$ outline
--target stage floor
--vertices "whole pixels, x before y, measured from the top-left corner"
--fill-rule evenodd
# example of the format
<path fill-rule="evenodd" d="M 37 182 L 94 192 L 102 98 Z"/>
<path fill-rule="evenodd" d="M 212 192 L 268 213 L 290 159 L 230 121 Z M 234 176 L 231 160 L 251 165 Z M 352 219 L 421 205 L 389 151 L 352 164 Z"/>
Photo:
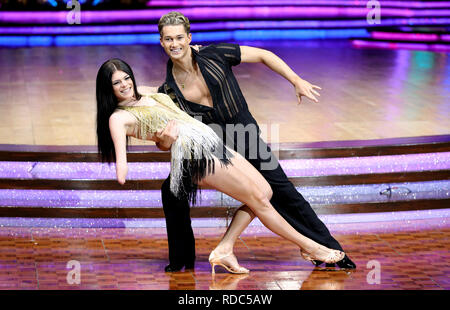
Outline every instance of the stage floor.
<path fill-rule="evenodd" d="M 167 273 L 163 271 L 167 261 L 167 240 L 164 228 L 6 228 L 0 229 L 0 289 L 41 290 L 126 290 L 130 289 L 161 290 L 212 290 L 217 289 L 240 290 L 391 290 L 401 289 L 440 290 L 450 290 L 450 258 L 449 249 L 450 225 L 447 217 L 396 222 L 337 224 L 327 224 L 331 232 L 358 266 L 356 270 L 324 271 L 301 259 L 296 246 L 259 227 L 248 227 L 237 242 L 235 252 L 241 264 L 251 270 L 250 275 L 230 275 L 220 267 L 216 267 L 216 275 L 212 276 L 207 257 L 218 241 L 224 230 L 217 228 L 195 228 L 197 259 L 195 270 Z M 79 263 L 79 278 L 73 275 L 75 268 L 74 261 Z"/>
<path fill-rule="evenodd" d="M 305 99 L 299 107 L 292 86 L 285 80 L 261 64 L 241 64 L 234 69 L 251 111 L 261 125 L 279 132 L 266 139 L 273 142 L 301 142 L 343 140 L 362 140 L 448 134 L 450 126 L 450 65 L 449 54 L 406 50 L 357 49 L 346 40 L 313 41 L 241 42 L 241 44 L 263 47 L 274 52 L 287 62 L 301 77 L 323 88 L 317 104 Z M 95 92 L 95 79 L 99 66 L 109 58 L 118 57 L 128 62 L 134 70 L 139 85 L 160 85 L 165 75 L 167 57 L 159 45 L 136 45 L 132 46 L 93 46 L 14 48 L 0 48 L 0 64 L 3 70 L 0 76 L 0 144 L 71 145 L 96 145 L 95 122 L 96 113 Z M 133 139 L 132 144 L 146 144 Z"/>

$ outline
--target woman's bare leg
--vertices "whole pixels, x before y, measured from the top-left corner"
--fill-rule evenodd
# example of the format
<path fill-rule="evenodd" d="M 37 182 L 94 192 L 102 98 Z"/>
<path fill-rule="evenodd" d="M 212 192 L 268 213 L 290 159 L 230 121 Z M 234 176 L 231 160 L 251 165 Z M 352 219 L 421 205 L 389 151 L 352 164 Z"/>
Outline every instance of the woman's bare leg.
<path fill-rule="evenodd" d="M 237 209 L 227 230 L 219 244 L 217 245 L 216 250 L 223 254 L 232 252 L 234 245 L 238 238 L 255 217 L 255 213 L 245 204 Z M 234 155 L 233 162 L 236 163 L 236 161 L 241 162 L 245 165 L 248 165 L 244 171 L 249 178 L 252 179 L 255 184 L 268 198 L 270 200 L 272 193 L 271 187 L 258 171 L 240 155 L 236 151 L 230 150 Z"/>
<path fill-rule="evenodd" d="M 235 211 L 232 220 L 220 242 L 213 251 L 219 256 L 225 257 L 223 262 L 235 270 L 239 270 L 240 266 L 233 252 L 234 246 L 237 240 L 242 233 L 248 226 L 255 217 L 254 213 L 248 206 L 244 204 Z M 253 180 L 258 188 L 262 190 L 270 200 L 272 193 L 270 186 L 267 182 L 256 169 L 247 169 L 246 172 L 249 178 Z M 235 156 L 235 160 L 246 160 L 242 157 L 236 156 L 237 152 L 231 151 Z"/>
<path fill-rule="evenodd" d="M 254 219 L 255 215 L 248 206 L 243 205 L 237 209 L 230 224 L 227 229 L 227 230 L 219 243 L 215 248 L 213 252 L 220 257 L 223 257 L 223 262 L 234 270 L 238 270 L 241 268 L 233 252 L 234 246 L 238 238 L 245 229 L 251 222 Z"/>
<path fill-rule="evenodd" d="M 206 185 L 214 188 L 246 204 L 254 213 L 260 219 L 263 224 L 273 232 L 298 245 L 304 252 L 308 253 L 316 259 L 326 261 L 333 250 L 323 246 L 297 232 L 273 207 L 269 202 L 271 193 L 270 186 L 260 173 L 247 161 L 238 153 L 234 153 L 235 157 L 231 160 L 233 164 L 223 168 L 220 163 L 216 161 L 215 173 L 207 176 L 201 180 L 200 185 Z M 238 226 L 238 228 L 232 227 L 232 232 L 242 232 L 242 226 Z M 261 184 L 265 184 L 261 189 Z M 240 221 L 235 223 L 240 225 Z"/>
<path fill-rule="evenodd" d="M 218 246 L 226 250 L 232 251 L 232 250 L 237 239 L 251 222 L 254 219 L 255 215 L 248 206 L 244 205 L 238 208 L 234 214 L 231 222 L 228 228 Z"/>

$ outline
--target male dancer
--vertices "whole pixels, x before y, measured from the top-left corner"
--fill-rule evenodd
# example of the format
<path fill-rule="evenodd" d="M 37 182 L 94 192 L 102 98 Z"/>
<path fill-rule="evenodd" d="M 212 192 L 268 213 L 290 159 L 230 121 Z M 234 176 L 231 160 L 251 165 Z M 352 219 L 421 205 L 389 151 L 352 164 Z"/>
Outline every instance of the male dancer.
<path fill-rule="evenodd" d="M 206 46 L 197 51 L 189 47 L 192 39 L 189 20 L 179 12 L 171 12 L 161 17 L 158 25 L 161 45 L 170 58 L 167 65 L 166 81 L 157 91 L 169 95 L 178 106 L 192 116 L 200 116 L 203 123 L 219 125 L 222 131 L 222 136 L 227 145 L 237 151 L 243 146 L 237 132 L 230 132 L 228 124 L 240 124 L 247 128 L 253 127 L 258 131 L 254 140 L 250 131 L 245 133 L 245 152 L 241 153 L 264 177 L 272 187 L 273 194 L 271 202 L 277 211 L 300 233 L 327 247 L 343 251 L 339 243 L 334 239 L 307 202 L 288 179 L 270 149 L 260 137 L 258 124 L 251 114 L 233 73 L 231 67 L 243 62 L 261 62 L 293 84 L 300 104 L 302 95 L 318 103 L 314 95 L 320 96 L 316 90 L 321 88 L 302 79 L 289 68 L 286 63 L 273 53 L 263 49 L 224 43 Z M 170 264 L 166 266 L 165 271 L 170 272 L 193 268 L 195 260 L 195 241 L 191 225 L 189 204 L 187 200 L 181 200 L 170 193 L 170 175 L 162 185 L 162 199 L 168 236 Z M 168 125 L 159 135 L 175 140 L 177 136 L 177 129 L 175 125 Z M 347 256 L 336 264 L 342 268 L 356 268 L 355 264 Z M 276 161 L 272 169 L 264 168 Z M 168 150 L 167 145 L 158 147 Z M 315 261 L 316 266 L 323 263 L 319 261 Z M 249 218 L 248 225 L 253 218 Z"/>

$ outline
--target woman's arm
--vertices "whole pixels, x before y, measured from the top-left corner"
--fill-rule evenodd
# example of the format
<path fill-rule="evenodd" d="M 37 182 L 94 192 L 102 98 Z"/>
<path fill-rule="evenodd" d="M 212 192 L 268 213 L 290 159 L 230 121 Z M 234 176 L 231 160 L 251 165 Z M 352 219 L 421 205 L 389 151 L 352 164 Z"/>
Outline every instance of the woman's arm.
<path fill-rule="evenodd" d="M 118 182 L 123 185 L 128 171 L 127 161 L 126 146 L 126 120 L 124 116 L 119 113 L 113 113 L 109 120 L 109 126 L 112 138 L 114 145 L 116 157 L 116 173 Z"/>

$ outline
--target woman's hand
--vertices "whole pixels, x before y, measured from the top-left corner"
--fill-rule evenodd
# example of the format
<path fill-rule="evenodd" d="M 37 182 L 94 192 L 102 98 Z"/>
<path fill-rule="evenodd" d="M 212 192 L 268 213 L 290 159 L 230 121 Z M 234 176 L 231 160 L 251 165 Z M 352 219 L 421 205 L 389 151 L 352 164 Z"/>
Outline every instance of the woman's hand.
<path fill-rule="evenodd" d="M 124 163 L 116 163 L 116 174 L 118 182 L 122 185 L 125 184 L 126 178 L 128 171 L 128 166 L 126 162 Z"/>
<path fill-rule="evenodd" d="M 156 135 L 155 135 L 158 140 L 156 142 L 157 147 L 164 151 L 168 151 L 171 147 L 173 142 L 175 142 L 178 137 L 179 131 L 178 127 L 175 120 L 170 120 L 167 124 L 165 128 L 161 131 L 156 132 Z"/>

